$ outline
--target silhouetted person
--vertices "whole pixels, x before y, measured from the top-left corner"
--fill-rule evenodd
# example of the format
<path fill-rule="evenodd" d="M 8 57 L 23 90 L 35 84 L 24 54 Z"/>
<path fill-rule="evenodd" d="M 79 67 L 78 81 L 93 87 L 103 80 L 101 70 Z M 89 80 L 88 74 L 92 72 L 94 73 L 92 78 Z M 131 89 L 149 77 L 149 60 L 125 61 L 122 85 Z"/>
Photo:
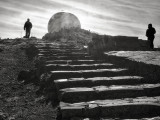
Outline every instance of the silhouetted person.
<path fill-rule="evenodd" d="M 27 19 L 27 20 L 24 25 L 24 30 L 26 30 L 26 36 L 24 37 L 29 38 L 30 36 L 31 29 L 32 27 L 32 22 L 31 24 L 30 19 Z"/>
<path fill-rule="evenodd" d="M 153 43 L 155 36 L 156 31 L 154 27 L 152 27 L 152 24 L 148 24 L 148 28 L 146 32 L 146 36 L 148 37 L 148 41 L 150 45 L 150 48 L 153 49 L 154 49 L 154 44 Z"/>

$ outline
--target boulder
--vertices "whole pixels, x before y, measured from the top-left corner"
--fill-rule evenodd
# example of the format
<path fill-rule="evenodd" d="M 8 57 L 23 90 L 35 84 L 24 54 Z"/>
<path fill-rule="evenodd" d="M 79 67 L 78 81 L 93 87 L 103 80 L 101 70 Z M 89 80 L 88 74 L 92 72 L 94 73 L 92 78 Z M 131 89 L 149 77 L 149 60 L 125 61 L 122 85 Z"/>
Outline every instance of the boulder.
<path fill-rule="evenodd" d="M 29 45 L 24 48 L 25 50 L 25 54 L 27 55 L 28 59 L 29 60 L 33 60 L 33 58 L 37 56 L 39 52 L 39 50 L 33 45 L 31 44 Z"/>
<path fill-rule="evenodd" d="M 21 71 L 18 75 L 17 80 L 20 81 L 24 81 L 24 84 L 27 84 L 32 83 L 36 85 L 39 85 L 39 78 L 36 73 L 36 70 L 24 71 L 25 70 Z"/>

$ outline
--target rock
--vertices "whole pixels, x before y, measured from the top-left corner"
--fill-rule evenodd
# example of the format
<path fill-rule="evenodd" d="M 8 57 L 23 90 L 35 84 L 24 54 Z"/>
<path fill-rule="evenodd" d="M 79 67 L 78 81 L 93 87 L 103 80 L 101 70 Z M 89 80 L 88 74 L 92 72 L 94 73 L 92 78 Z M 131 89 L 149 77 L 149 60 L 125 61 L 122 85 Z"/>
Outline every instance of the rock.
<path fill-rule="evenodd" d="M 4 114 L 0 109 L 0 120 L 6 120 L 8 116 L 5 112 Z"/>
<path fill-rule="evenodd" d="M 10 97 L 12 98 L 7 98 L 6 101 L 9 102 L 16 101 L 20 98 L 18 97 Z"/>
<path fill-rule="evenodd" d="M 17 118 L 13 117 L 9 117 L 8 120 L 15 120 Z"/>
<path fill-rule="evenodd" d="M 56 120 L 62 120 L 62 115 L 61 108 L 59 107 L 57 107 L 57 113 Z"/>
<path fill-rule="evenodd" d="M 35 98 L 35 102 L 44 103 L 45 103 L 45 97 L 44 96 L 40 96 L 42 97 Z"/>
<path fill-rule="evenodd" d="M 78 117 L 74 117 L 70 119 L 73 120 L 89 120 L 87 119 L 80 118 Z"/>
<path fill-rule="evenodd" d="M 37 90 L 36 94 L 39 95 L 41 94 L 45 92 L 43 91 L 49 86 L 51 86 L 48 84 L 51 84 L 49 80 L 51 76 L 51 74 L 47 73 L 45 73 L 41 75 L 40 80 L 40 87 L 38 91 Z"/>
<path fill-rule="evenodd" d="M 2 52 L 4 50 L 0 48 L 0 52 Z"/>
<path fill-rule="evenodd" d="M 18 75 L 18 76 L 17 80 L 20 81 L 24 81 L 24 84 L 27 84 L 32 83 L 36 85 L 39 85 L 39 78 L 36 73 L 36 70 L 31 70 L 29 71 L 21 71 Z"/>
<path fill-rule="evenodd" d="M 59 106 L 60 99 L 59 101 L 58 91 L 54 82 L 54 80 L 50 80 L 53 78 L 51 78 L 51 74 L 49 73 L 45 73 L 41 75 L 40 82 L 40 87 L 38 91 L 35 93 L 38 95 L 44 95 L 45 97 L 45 98 L 47 105 L 50 101 L 51 103 L 53 108 L 57 107 L 58 104 Z"/>
<path fill-rule="evenodd" d="M 28 60 L 33 60 L 34 57 L 38 55 L 39 51 L 34 45 L 31 44 L 25 48 L 25 52 L 28 58 Z"/>
<path fill-rule="evenodd" d="M 29 91 L 33 91 L 35 87 L 33 87 L 35 86 L 30 84 L 26 86 L 26 89 Z"/>
<path fill-rule="evenodd" d="M 2 95 L 0 95 L 0 99 L 2 99 Z"/>

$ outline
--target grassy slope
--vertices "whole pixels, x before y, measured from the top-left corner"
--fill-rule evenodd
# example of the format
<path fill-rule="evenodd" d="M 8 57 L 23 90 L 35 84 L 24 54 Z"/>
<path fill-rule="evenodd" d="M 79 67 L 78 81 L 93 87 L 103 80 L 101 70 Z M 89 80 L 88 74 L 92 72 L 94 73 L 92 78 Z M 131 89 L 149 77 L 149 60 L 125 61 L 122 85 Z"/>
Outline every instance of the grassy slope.
<path fill-rule="evenodd" d="M 24 49 L 20 48 L 25 48 L 28 44 L 34 42 L 29 42 L 23 39 L 24 40 L 11 40 L 1 41 L 0 47 L 4 51 L 0 53 L 0 119 L 4 118 L 4 120 L 8 120 L 10 118 L 17 120 L 26 120 L 24 119 L 31 120 L 43 120 L 48 119 L 48 120 L 52 119 L 53 120 L 55 116 L 55 109 L 54 111 L 50 104 L 46 106 L 43 102 L 43 98 L 39 98 L 35 95 L 35 91 L 39 88 L 31 84 L 27 85 L 24 85 L 16 81 L 18 73 L 22 70 L 29 70 L 34 68 L 34 61 L 28 61 L 27 57 L 25 54 Z"/>

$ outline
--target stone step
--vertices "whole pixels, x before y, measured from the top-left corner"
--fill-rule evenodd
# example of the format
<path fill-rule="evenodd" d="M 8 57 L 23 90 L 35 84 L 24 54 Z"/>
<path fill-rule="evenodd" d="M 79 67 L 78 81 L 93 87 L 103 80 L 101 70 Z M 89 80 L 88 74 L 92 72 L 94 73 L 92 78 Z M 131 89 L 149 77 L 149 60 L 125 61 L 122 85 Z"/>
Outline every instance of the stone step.
<path fill-rule="evenodd" d="M 39 50 L 40 52 L 38 53 L 43 54 L 49 54 L 47 55 L 53 54 L 62 55 L 66 55 L 75 54 L 73 55 L 77 54 L 80 55 L 78 54 L 85 55 L 83 54 L 87 55 L 88 53 L 84 51 L 84 52 L 75 51 L 77 52 L 73 51 L 69 51 L 61 50 L 56 51 L 54 50 Z"/>
<path fill-rule="evenodd" d="M 39 46 L 44 46 L 42 47 L 48 46 L 46 47 L 50 46 L 49 47 L 51 46 L 54 47 L 52 46 L 57 47 L 57 45 L 52 43 L 39 43 L 34 45 Z"/>
<path fill-rule="evenodd" d="M 72 49 L 70 48 L 77 49 L 81 49 L 79 47 L 73 46 L 69 45 L 71 46 L 62 45 L 64 46 L 58 46 L 55 44 L 36 44 L 35 46 L 39 47 L 37 48 L 42 47 L 48 47 L 53 48 L 66 49 Z"/>
<path fill-rule="evenodd" d="M 66 118 L 60 120 L 159 120 L 160 120 L 160 117 L 158 116 L 159 117 L 155 116 L 157 117 L 143 118 L 138 119 L 140 118 L 135 119 L 137 118 L 133 119 L 132 118 L 128 119 L 129 118 L 124 119 L 112 118 L 106 118 L 108 117 L 104 118 L 100 117 L 101 118 L 92 118 L 80 117 Z"/>
<path fill-rule="evenodd" d="M 75 49 L 70 49 L 72 50 L 65 49 L 61 49 L 47 48 L 40 48 L 37 50 L 42 51 L 51 51 L 55 52 L 53 51 L 58 52 L 86 52 L 86 50 L 82 50 L 78 49 L 79 50 Z"/>
<path fill-rule="evenodd" d="M 96 77 L 100 77 L 98 76 L 104 77 L 108 77 L 121 75 L 121 76 L 125 73 L 123 72 L 127 70 L 125 69 L 118 68 L 114 69 L 103 69 L 91 70 L 87 70 L 71 71 L 51 71 L 52 75 L 52 77 L 54 80 L 59 79 L 64 79 L 73 78 L 77 78 L 84 77 L 82 78 Z"/>
<path fill-rule="evenodd" d="M 46 44 L 44 43 L 49 44 L 56 44 L 57 46 L 64 45 L 71 45 L 74 46 L 72 45 L 76 46 L 75 45 L 74 41 L 70 41 L 64 42 L 60 41 L 62 42 L 56 42 L 53 40 L 55 42 L 44 40 L 39 40 L 38 39 L 37 44 Z"/>
<path fill-rule="evenodd" d="M 54 64 L 49 64 L 45 65 L 47 71 L 63 70 L 91 70 L 96 69 L 94 70 L 99 69 L 111 68 L 115 67 L 111 64 L 107 63 L 103 63 L 99 64 L 85 64 L 75 65 L 61 64 L 60 65 Z"/>
<path fill-rule="evenodd" d="M 51 60 L 72 60 L 70 59 L 75 60 L 80 60 L 83 59 L 81 60 L 85 59 L 86 60 L 94 58 L 91 56 L 48 56 L 50 55 L 44 56 L 40 56 L 39 54 L 39 57 L 48 61 Z"/>
<path fill-rule="evenodd" d="M 54 48 L 58 49 L 80 49 L 80 48 L 73 46 L 59 46 Z"/>
<path fill-rule="evenodd" d="M 103 60 L 98 60 L 90 59 L 86 59 L 74 60 L 68 59 L 70 60 L 61 59 L 63 60 L 50 60 L 46 61 L 46 64 L 61 64 L 74 65 L 88 64 L 96 64 L 107 63 Z"/>
<path fill-rule="evenodd" d="M 84 55 L 85 53 L 87 56 L 88 53 L 84 52 L 86 51 L 82 52 L 76 51 L 77 52 L 73 51 L 62 51 L 64 50 L 57 51 L 53 50 L 55 51 L 50 50 L 44 51 L 45 50 L 42 51 L 41 49 L 39 53 L 42 54 L 49 55 L 53 54 L 62 55 L 68 55 L 72 54 L 70 55 L 80 54 Z"/>
<path fill-rule="evenodd" d="M 143 79 L 142 77 L 136 76 L 119 76 L 115 77 L 102 77 L 86 78 L 77 78 L 61 79 L 55 80 L 56 85 L 58 89 L 70 88 L 75 87 L 88 87 L 99 86 L 103 85 L 107 86 L 116 85 L 134 85 L 142 83 Z"/>
<path fill-rule="evenodd" d="M 81 51 L 81 49 L 79 48 L 75 48 L 71 47 L 65 48 L 66 47 L 62 48 L 53 46 L 35 46 L 39 49 L 46 49 L 59 50 L 66 50 L 73 51 L 71 50 L 75 51 L 73 50 L 77 51 Z"/>
<path fill-rule="evenodd" d="M 80 58 L 85 57 L 92 57 L 87 54 L 74 54 L 70 53 L 66 54 L 62 53 L 55 54 L 53 53 L 45 54 L 39 53 L 38 56 L 40 56 L 44 57 L 42 56 L 47 57 L 67 57 L 65 58 L 70 57 L 82 57 Z"/>
<path fill-rule="evenodd" d="M 46 59 L 45 68 L 52 73 L 50 81 L 54 80 L 55 84 L 59 91 L 59 96 L 61 100 L 60 106 L 62 114 L 62 120 L 74 120 L 86 118 L 89 118 L 97 120 L 106 120 L 111 118 L 115 119 L 138 119 L 142 118 L 160 116 L 160 84 L 142 84 L 144 79 L 141 77 L 134 75 L 127 70 L 123 69 L 115 68 L 116 66 L 108 63 L 104 60 L 97 60 L 93 57 L 88 55 L 86 49 L 81 49 L 77 47 L 71 43 L 63 43 L 59 44 L 42 41 L 36 45 L 40 52 L 39 57 Z M 129 76 L 123 76 L 127 74 Z M 141 97 L 143 96 L 149 96 L 147 97 Z M 135 98 L 140 97 L 142 98 Z"/>
<path fill-rule="evenodd" d="M 108 100 L 101 100 L 86 102 L 76 103 L 72 104 L 61 102 L 60 104 L 62 116 L 62 120 L 84 120 L 79 118 L 90 118 L 93 120 L 111 120 L 115 119 L 119 120 L 126 119 L 140 119 L 145 118 L 156 117 L 160 115 L 160 97 L 158 96 L 156 97 L 149 97 L 131 98 L 122 99 Z M 102 118 L 104 119 L 99 119 Z"/>
<path fill-rule="evenodd" d="M 83 49 L 75 46 L 57 46 L 59 47 L 54 47 L 58 49 L 58 48 L 61 49 Z"/>
<path fill-rule="evenodd" d="M 48 53 L 46 52 L 41 52 L 37 55 L 41 55 L 48 56 L 46 55 L 57 56 L 77 56 L 75 55 L 81 56 L 79 55 L 84 56 L 88 55 L 88 53 L 72 52 L 68 53 L 70 52 L 67 53 L 61 52 L 62 53 L 57 52 L 59 53 L 50 51 Z"/>
<path fill-rule="evenodd" d="M 160 84 L 143 84 L 139 85 L 124 85 L 118 86 L 120 85 L 104 86 L 86 87 L 77 87 L 61 89 L 59 92 L 61 97 L 61 101 L 69 103 L 82 102 L 96 100 L 114 99 L 129 98 L 133 98 L 137 97 L 146 96 L 150 97 L 152 96 L 156 96 L 160 95 Z"/>
<path fill-rule="evenodd" d="M 76 47 L 73 43 L 69 44 L 71 43 L 64 44 L 62 43 L 58 44 L 54 42 L 36 42 L 38 43 L 34 45 L 38 45 L 49 46 L 47 45 L 51 46 L 60 47 L 62 48 L 63 47 Z"/>
<path fill-rule="evenodd" d="M 60 51 L 47 50 L 39 50 L 40 52 L 38 53 L 45 54 L 57 54 L 61 53 L 65 54 L 72 53 L 72 51 L 58 50 Z"/>
<path fill-rule="evenodd" d="M 57 45 L 55 44 L 46 44 L 40 43 L 42 44 L 35 44 L 35 45 L 37 48 L 42 47 L 57 47 Z"/>

